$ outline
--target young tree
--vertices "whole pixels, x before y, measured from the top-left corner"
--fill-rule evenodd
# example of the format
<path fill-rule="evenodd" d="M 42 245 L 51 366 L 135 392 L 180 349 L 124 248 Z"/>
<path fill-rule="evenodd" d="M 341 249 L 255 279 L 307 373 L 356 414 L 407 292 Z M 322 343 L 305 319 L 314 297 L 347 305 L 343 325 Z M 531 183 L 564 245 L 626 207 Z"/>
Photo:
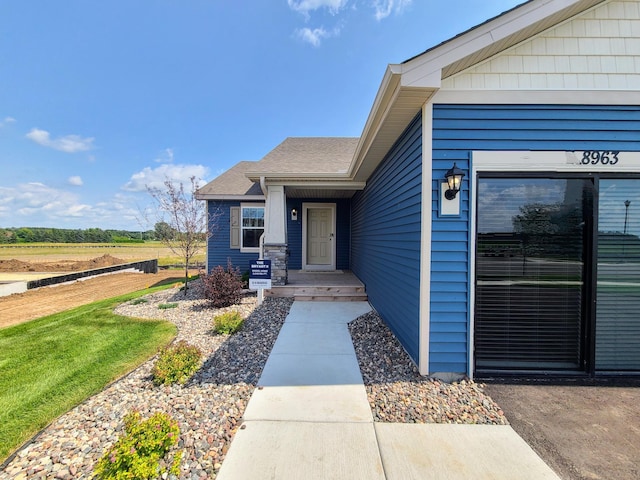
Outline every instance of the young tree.
<path fill-rule="evenodd" d="M 184 259 L 185 263 L 185 297 L 187 292 L 188 273 L 190 262 L 196 254 L 200 253 L 206 247 L 207 233 L 207 215 L 205 202 L 196 199 L 196 193 L 200 185 L 193 175 L 190 179 L 190 190 L 186 192 L 183 183 L 176 184 L 167 178 L 164 182 L 164 188 L 151 187 L 147 186 L 147 190 L 155 201 L 157 207 L 156 214 L 156 225 L 163 224 L 161 229 L 164 234 L 159 239 L 175 254 Z M 173 232 L 168 236 L 166 232 Z"/>

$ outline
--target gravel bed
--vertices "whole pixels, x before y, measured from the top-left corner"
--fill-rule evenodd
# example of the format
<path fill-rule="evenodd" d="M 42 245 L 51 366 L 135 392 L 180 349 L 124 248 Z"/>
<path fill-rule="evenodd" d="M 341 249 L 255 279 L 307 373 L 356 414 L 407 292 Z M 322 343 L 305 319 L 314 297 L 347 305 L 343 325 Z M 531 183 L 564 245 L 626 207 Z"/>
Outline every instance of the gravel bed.
<path fill-rule="evenodd" d="M 500 407 L 487 395 L 483 391 L 484 385 L 468 380 L 451 383 L 447 383 L 421 376 L 416 367 L 395 337 L 376 313 L 372 311 L 351 322 L 349 327 L 375 422 L 402 423 L 455 423 L 478 424 L 498 424 L 503 425 L 508 423 Z"/>
<path fill-rule="evenodd" d="M 181 432 L 179 448 L 184 449 L 180 479 L 209 479 L 214 477 L 221 464 L 266 361 L 292 303 L 292 299 L 268 299 L 257 308 L 255 294 L 246 294 L 239 305 L 225 309 L 213 309 L 202 296 L 197 280 L 185 299 L 184 292 L 172 289 L 148 295 L 145 303 L 126 303 L 117 308 L 116 313 L 143 318 L 163 318 L 175 323 L 179 330 L 176 340 L 185 340 L 203 351 L 205 360 L 201 368 L 185 386 L 154 386 L 151 378 L 152 359 L 53 422 L 31 443 L 21 450 L 0 473 L 0 479 L 91 479 L 94 464 L 122 433 L 124 415 L 135 408 L 146 418 L 156 411 L 166 412 L 178 420 Z M 217 335 L 212 331 L 212 317 L 226 310 L 239 310 L 246 319 L 243 329 L 233 336 Z M 178 303 L 177 308 L 159 309 L 158 304 Z"/>
<path fill-rule="evenodd" d="M 258 308 L 255 294 L 245 294 L 240 304 L 226 309 L 214 309 L 202 298 L 201 285 L 197 280 L 186 296 L 176 289 L 165 290 L 119 306 L 116 313 L 142 318 L 163 318 L 176 324 L 179 330 L 176 340 L 183 340 L 202 349 L 205 359 L 201 368 L 186 385 L 154 387 L 151 377 L 152 359 L 53 422 L 34 441 L 18 452 L 0 473 L 0 479 L 88 479 L 96 462 L 121 434 L 124 414 L 136 408 L 145 418 L 157 411 L 166 412 L 178 420 L 181 432 L 179 448 L 184 449 L 180 479 L 213 479 L 221 464 L 293 300 L 269 298 Z M 351 322 L 349 326 L 375 421 L 406 423 L 464 423 L 507 424 L 503 412 L 482 390 L 484 386 L 468 380 L 449 384 L 420 376 L 415 366 L 394 336 L 374 311 Z M 243 329 L 233 336 L 217 335 L 212 332 L 212 317 L 227 310 L 238 310 L 246 320 Z M 177 303 L 176 308 L 159 309 L 160 304 Z"/>

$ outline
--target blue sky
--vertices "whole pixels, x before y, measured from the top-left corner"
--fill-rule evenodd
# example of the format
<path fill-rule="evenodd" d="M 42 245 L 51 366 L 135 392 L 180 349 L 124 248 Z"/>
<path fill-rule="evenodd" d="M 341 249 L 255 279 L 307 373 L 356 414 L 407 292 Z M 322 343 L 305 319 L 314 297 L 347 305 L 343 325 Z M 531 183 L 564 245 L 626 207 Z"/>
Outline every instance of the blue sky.
<path fill-rule="evenodd" d="M 138 221 L 150 200 L 145 186 L 160 186 L 166 177 L 187 183 L 192 174 L 205 183 L 241 160 L 258 160 L 288 136 L 360 136 L 387 64 L 401 62 L 522 2 L 518 0 L 117 0 L 106 2 L 80 0 L 5 0 L 0 3 L 0 227 L 112 228 L 134 230 L 152 228 Z"/>

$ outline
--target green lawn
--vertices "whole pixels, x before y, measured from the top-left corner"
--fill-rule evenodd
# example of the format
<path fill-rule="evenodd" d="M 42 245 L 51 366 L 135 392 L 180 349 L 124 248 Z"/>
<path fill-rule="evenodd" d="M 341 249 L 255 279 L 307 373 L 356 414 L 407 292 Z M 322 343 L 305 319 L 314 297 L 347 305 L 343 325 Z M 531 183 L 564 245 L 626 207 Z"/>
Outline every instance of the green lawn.
<path fill-rule="evenodd" d="M 25 441 L 56 418 L 102 389 L 110 382 L 141 364 L 156 352 L 159 347 L 168 344 L 176 334 L 176 327 L 171 322 L 140 320 L 115 315 L 111 312 L 116 305 L 163 287 L 158 287 L 102 301 L 0 330 L 0 462 Z"/>

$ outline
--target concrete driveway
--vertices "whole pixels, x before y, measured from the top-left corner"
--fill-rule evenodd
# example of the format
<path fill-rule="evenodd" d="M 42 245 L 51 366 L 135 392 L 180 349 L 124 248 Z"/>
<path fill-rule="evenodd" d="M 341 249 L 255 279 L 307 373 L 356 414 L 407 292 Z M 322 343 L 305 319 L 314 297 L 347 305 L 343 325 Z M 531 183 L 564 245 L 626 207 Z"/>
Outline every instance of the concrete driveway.
<path fill-rule="evenodd" d="M 488 383 L 485 390 L 503 409 L 514 430 L 565 480 L 630 480 L 640 478 L 640 382 L 627 382 L 625 386 L 567 386 L 531 384 L 519 385 Z"/>

